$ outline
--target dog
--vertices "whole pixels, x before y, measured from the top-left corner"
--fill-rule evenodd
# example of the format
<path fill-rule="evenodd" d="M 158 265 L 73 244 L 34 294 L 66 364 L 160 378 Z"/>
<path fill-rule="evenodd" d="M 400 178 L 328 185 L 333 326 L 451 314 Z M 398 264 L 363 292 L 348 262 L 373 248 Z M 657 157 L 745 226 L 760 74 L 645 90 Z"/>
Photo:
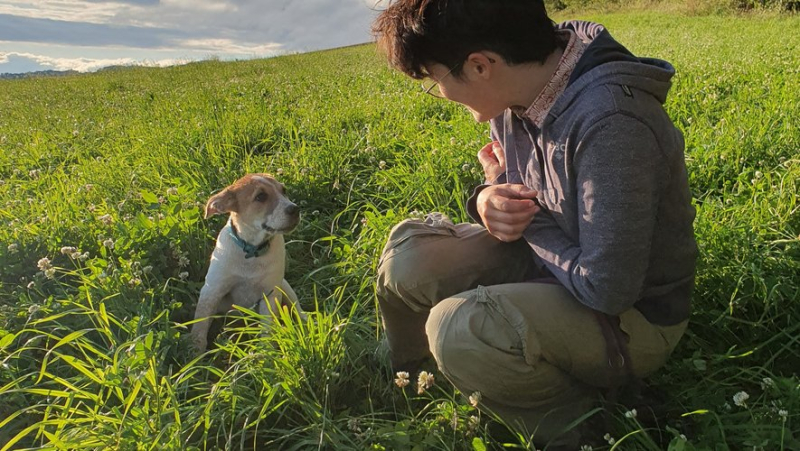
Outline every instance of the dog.
<path fill-rule="evenodd" d="M 286 256 L 284 235 L 295 229 L 300 222 L 300 208 L 287 197 L 284 185 L 268 174 L 258 173 L 246 175 L 209 199 L 205 208 L 205 218 L 220 214 L 229 214 L 228 222 L 218 235 L 215 248 L 211 256 L 209 268 L 199 298 L 191 331 L 192 342 L 198 351 L 204 351 L 207 346 L 208 334 L 212 315 L 228 311 L 235 305 L 253 309 L 270 319 L 272 306 L 294 308 L 301 318 L 305 320 L 305 314 L 298 303 L 296 294 L 284 277 Z M 267 305 L 267 298 L 273 305 Z"/>

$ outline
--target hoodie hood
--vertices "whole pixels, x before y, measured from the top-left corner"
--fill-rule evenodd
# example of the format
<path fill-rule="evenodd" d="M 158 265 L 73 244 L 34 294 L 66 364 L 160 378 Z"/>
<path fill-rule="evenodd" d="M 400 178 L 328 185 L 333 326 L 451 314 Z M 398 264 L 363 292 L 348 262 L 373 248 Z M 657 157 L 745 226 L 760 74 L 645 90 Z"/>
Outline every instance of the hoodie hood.
<path fill-rule="evenodd" d="M 556 30 L 568 30 L 573 32 L 588 46 L 571 75 L 567 89 L 553 106 L 550 113 L 557 116 L 574 101 L 581 92 L 595 85 L 605 83 L 612 79 L 611 83 L 645 91 L 657 99 L 662 105 L 666 100 L 667 94 L 671 86 L 671 79 L 675 73 L 674 67 L 669 63 L 660 59 L 636 57 L 626 48 L 614 39 L 605 27 L 596 23 L 585 21 L 568 21 L 557 25 Z"/>

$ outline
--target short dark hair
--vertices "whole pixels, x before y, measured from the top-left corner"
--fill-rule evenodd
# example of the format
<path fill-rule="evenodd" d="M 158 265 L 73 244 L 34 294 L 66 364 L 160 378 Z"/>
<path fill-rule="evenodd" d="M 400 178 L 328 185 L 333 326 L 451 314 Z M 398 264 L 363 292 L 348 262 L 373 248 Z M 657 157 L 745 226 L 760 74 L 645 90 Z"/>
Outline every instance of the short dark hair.
<path fill-rule="evenodd" d="M 473 52 L 486 50 L 499 54 L 509 64 L 516 64 L 536 62 L 543 63 L 559 44 L 554 22 L 548 17 L 543 0 L 393 0 L 388 8 L 380 13 L 373 24 L 372 30 L 380 49 L 385 52 L 392 66 L 413 78 L 420 79 L 429 76 L 425 64 L 438 63 L 451 68 L 453 75 L 460 76 L 465 59 Z"/>

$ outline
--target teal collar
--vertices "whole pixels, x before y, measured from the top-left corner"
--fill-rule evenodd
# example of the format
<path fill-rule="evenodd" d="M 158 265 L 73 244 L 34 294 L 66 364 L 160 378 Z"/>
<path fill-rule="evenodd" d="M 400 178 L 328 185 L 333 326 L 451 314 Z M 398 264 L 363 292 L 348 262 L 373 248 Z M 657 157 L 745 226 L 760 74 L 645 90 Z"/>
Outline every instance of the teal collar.
<path fill-rule="evenodd" d="M 269 250 L 270 244 L 272 237 L 269 238 L 261 244 L 256 246 L 245 241 L 239 236 L 234 226 L 231 224 L 229 229 L 229 233 L 235 243 L 244 251 L 246 260 L 247 259 L 261 256 Z"/>

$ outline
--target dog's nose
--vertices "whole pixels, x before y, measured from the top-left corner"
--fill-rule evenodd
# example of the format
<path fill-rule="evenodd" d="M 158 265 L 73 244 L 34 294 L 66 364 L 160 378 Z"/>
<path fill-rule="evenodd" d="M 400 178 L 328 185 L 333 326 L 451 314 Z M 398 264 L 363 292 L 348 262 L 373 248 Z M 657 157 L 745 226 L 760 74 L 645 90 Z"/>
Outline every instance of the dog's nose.
<path fill-rule="evenodd" d="M 291 216 L 295 216 L 299 214 L 300 210 L 300 209 L 296 204 L 292 204 L 286 208 L 286 213 Z"/>

